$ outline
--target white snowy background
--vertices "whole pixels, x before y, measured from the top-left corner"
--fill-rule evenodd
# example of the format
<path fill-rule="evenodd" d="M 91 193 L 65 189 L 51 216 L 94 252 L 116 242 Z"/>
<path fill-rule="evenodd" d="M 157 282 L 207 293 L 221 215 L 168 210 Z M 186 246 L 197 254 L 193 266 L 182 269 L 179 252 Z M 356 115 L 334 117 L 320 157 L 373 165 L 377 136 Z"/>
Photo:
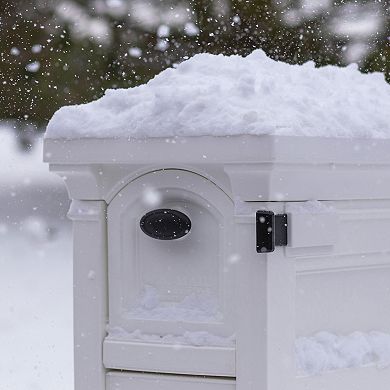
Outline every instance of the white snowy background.
<path fill-rule="evenodd" d="M 22 151 L 12 129 L 0 125 L 0 306 L 0 390 L 73 390 L 72 293 L 72 261 L 71 226 L 65 217 L 68 204 L 66 191 L 61 179 L 50 173 L 47 165 L 42 163 L 42 140 L 37 137 L 30 152 Z"/>

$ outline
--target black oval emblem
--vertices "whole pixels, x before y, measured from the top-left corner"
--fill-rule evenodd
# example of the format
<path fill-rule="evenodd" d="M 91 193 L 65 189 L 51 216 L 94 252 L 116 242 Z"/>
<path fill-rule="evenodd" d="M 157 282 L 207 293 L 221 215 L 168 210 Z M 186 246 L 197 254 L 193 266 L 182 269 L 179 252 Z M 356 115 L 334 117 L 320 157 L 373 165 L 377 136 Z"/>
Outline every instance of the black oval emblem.
<path fill-rule="evenodd" d="M 172 240 L 181 238 L 188 234 L 191 228 L 191 220 L 183 213 L 177 210 L 169 209 L 158 209 L 149 212 L 142 217 L 140 223 L 140 227 L 143 232 L 150 237 L 161 240 Z"/>

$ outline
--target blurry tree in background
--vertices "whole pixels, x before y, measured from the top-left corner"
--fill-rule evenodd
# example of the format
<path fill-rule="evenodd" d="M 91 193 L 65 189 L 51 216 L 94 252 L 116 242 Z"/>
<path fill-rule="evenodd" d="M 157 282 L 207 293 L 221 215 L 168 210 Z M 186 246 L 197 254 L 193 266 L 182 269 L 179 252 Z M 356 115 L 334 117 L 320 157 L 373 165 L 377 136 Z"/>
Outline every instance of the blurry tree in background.
<path fill-rule="evenodd" d="M 390 2 L 386 0 L 201 0 L 52 0 L 8 1 L 0 0 L 0 118 L 17 120 L 19 130 L 23 134 L 43 126 L 60 106 L 86 102 L 101 96 L 107 88 L 129 87 L 144 83 L 162 70 L 200 52 L 246 55 L 257 48 L 262 48 L 273 58 L 292 63 L 302 63 L 313 59 L 318 66 L 329 64 L 345 65 L 355 61 L 363 72 L 382 71 L 390 82 Z"/>

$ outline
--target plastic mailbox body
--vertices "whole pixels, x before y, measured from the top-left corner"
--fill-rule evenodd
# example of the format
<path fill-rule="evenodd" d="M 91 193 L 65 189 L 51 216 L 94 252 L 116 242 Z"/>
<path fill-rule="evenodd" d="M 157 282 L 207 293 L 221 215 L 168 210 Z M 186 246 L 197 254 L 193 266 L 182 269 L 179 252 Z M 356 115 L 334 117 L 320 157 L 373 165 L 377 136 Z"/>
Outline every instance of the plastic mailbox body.
<path fill-rule="evenodd" d="M 327 371 L 318 376 L 301 374 L 294 349 L 297 339 L 325 331 L 339 335 L 375 331 L 390 333 L 390 239 L 390 141 L 357 140 L 297 137 L 237 136 L 138 140 L 118 139 L 45 139 L 45 157 L 51 170 L 64 177 L 73 202 L 69 214 L 74 224 L 75 390 L 287 390 L 346 390 L 388 389 L 390 370 L 369 366 Z M 272 229 L 285 229 L 276 241 L 262 241 L 263 232 L 274 234 Z M 260 211 L 270 216 L 266 230 L 256 221 Z"/>

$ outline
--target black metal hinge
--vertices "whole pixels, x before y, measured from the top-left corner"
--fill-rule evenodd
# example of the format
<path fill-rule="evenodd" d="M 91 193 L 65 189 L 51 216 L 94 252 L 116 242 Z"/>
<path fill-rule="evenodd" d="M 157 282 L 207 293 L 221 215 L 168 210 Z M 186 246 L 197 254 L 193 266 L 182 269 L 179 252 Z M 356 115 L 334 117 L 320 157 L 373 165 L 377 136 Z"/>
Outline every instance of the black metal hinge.
<path fill-rule="evenodd" d="M 258 253 L 267 253 L 275 251 L 275 246 L 287 246 L 287 214 L 279 214 L 275 215 L 272 211 L 267 211 L 261 210 L 256 212 L 256 249 Z"/>

